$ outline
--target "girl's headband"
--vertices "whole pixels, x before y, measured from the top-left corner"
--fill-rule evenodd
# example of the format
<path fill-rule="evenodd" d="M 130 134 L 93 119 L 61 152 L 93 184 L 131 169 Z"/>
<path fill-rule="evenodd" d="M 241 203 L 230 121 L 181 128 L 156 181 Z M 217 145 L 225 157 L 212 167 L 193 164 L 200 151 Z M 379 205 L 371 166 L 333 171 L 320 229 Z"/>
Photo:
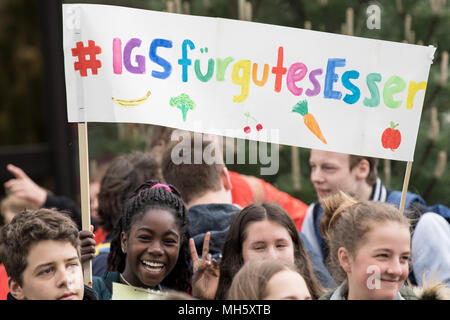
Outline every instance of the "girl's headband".
<path fill-rule="evenodd" d="M 157 187 L 161 187 L 166 189 L 167 190 L 172 193 L 172 190 L 168 185 L 160 183 L 156 183 L 156 184 L 150 187 L 150 183 L 152 183 L 148 181 L 146 182 L 145 182 L 140 186 L 132 193 L 131 193 L 129 197 L 130 199 L 134 197 L 139 194 L 139 192 L 143 190 L 148 188 L 152 189 Z"/>
<path fill-rule="evenodd" d="M 160 183 L 158 183 L 154 185 L 150 188 L 152 189 L 157 187 L 161 187 L 165 188 L 170 192 L 172 192 L 171 188 L 168 185 Z"/>

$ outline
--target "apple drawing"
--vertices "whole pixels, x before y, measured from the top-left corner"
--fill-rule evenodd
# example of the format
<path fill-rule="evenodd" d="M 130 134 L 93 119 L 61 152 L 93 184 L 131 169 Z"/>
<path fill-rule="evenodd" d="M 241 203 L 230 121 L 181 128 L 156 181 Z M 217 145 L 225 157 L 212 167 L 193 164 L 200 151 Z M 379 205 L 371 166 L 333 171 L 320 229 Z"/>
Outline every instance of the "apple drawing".
<path fill-rule="evenodd" d="M 391 120 L 390 124 L 390 128 L 385 129 L 382 134 L 381 140 L 383 148 L 390 149 L 393 151 L 398 148 L 401 142 L 401 134 L 399 130 L 395 129 L 399 124 L 395 124 Z"/>

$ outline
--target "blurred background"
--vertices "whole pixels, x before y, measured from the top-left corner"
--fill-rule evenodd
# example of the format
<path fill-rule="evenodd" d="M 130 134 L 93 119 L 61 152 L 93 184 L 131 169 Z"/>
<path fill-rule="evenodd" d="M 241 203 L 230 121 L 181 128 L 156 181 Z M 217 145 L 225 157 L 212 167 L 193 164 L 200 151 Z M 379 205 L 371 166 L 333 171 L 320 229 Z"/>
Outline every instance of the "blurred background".
<path fill-rule="evenodd" d="M 448 52 L 450 48 L 450 4 L 444 0 L 388 0 L 378 1 L 334 0 L 141 0 L 118 1 L 0 0 L 0 181 L 3 183 L 13 177 L 5 170 L 8 162 L 20 167 L 36 182 L 56 194 L 68 196 L 79 201 L 79 174 L 77 125 L 67 123 L 62 44 L 62 3 L 91 3 L 126 6 L 136 8 L 251 21 L 385 40 L 433 46 L 437 47 L 430 73 L 409 186 L 410 191 L 421 194 L 429 204 L 441 203 L 450 207 L 450 172 L 448 166 L 450 134 L 450 85 L 448 79 Z M 105 165 L 116 155 L 136 150 L 147 150 L 154 126 L 138 124 L 88 123 L 90 178 L 95 181 L 100 176 Z M 315 201 L 315 193 L 309 179 L 309 149 L 280 146 L 280 168 L 277 175 L 260 177 L 307 203 Z M 381 179 L 391 188 L 401 190 L 406 166 L 405 162 L 382 160 L 378 168 Z M 375 3 L 380 9 L 380 28 L 371 29 L 367 27 L 367 8 Z M 259 176 L 260 165 L 236 165 L 227 165 L 232 171 Z M 0 191 L 0 199 L 6 195 L 3 185 Z"/>

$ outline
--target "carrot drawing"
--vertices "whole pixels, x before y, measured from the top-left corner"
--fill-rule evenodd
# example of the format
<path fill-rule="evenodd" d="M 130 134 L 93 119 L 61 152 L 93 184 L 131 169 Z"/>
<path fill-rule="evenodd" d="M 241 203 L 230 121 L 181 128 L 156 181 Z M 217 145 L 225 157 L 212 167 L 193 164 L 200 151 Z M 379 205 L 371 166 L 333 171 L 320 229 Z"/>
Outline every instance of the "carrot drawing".
<path fill-rule="evenodd" d="M 299 102 L 293 107 L 292 112 L 296 112 L 302 115 L 305 124 L 310 131 L 317 136 L 320 140 L 326 144 L 328 144 L 327 143 L 314 116 L 310 113 L 308 111 L 308 105 L 307 100 L 304 100 Z"/>

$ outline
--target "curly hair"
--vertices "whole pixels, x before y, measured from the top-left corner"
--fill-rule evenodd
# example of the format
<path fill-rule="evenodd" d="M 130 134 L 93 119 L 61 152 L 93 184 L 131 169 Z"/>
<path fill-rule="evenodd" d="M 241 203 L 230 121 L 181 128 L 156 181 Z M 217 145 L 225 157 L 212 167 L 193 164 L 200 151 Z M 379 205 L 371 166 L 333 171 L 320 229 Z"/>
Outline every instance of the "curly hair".
<path fill-rule="evenodd" d="M 111 233 L 114 229 L 115 225 L 121 214 L 123 203 L 136 188 L 146 181 L 152 179 L 161 179 L 162 175 L 159 165 L 148 153 L 136 152 L 135 153 L 119 156 L 114 159 L 107 169 L 101 181 L 100 190 L 98 196 L 98 214 L 100 218 L 99 222 L 102 227 L 107 233 Z"/>
<path fill-rule="evenodd" d="M 137 189 L 124 204 L 122 214 L 116 226 L 110 246 L 110 252 L 108 258 L 108 270 L 123 272 L 126 262 L 126 254 L 121 251 L 121 235 L 124 231 L 128 236 L 133 224 L 144 216 L 149 209 L 163 209 L 172 213 L 179 226 L 181 237 L 181 244 L 178 259 L 173 269 L 167 277 L 163 280 L 161 284 L 171 289 L 188 292 L 192 289 L 190 284 L 192 273 L 190 262 L 188 242 L 190 237 L 189 230 L 189 222 L 185 205 L 181 198 L 177 189 L 171 185 L 167 185 L 170 189 L 170 191 L 164 187 L 154 187 L 160 181 L 154 180 L 146 182 Z"/>
<path fill-rule="evenodd" d="M 0 257 L 4 264 L 8 276 L 16 281 L 19 285 L 23 286 L 23 280 L 22 275 L 27 266 L 28 255 L 31 247 L 40 241 L 49 240 L 68 242 L 76 248 L 80 258 L 80 243 L 77 226 L 73 220 L 66 214 L 55 209 L 46 209 L 42 208 L 37 210 L 26 210 L 16 215 L 9 224 L 1 229 L 0 236 Z"/>

